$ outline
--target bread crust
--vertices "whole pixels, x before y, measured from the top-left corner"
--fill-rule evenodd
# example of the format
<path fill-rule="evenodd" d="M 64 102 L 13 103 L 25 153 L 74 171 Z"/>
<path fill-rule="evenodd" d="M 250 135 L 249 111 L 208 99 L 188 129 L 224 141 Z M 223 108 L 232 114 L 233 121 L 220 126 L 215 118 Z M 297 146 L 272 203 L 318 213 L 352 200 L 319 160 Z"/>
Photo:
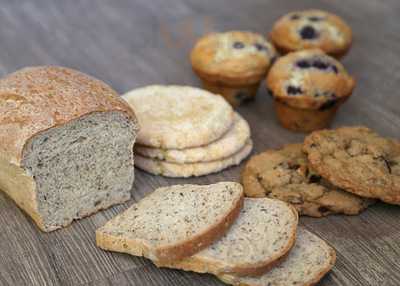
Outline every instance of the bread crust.
<path fill-rule="evenodd" d="M 325 242 L 330 248 L 330 261 L 326 268 L 322 270 L 321 271 L 315 279 L 305 286 L 312 286 L 317 285 L 320 280 L 332 269 L 335 264 L 336 260 L 336 253 L 334 249 L 327 243 Z"/>
<path fill-rule="evenodd" d="M 94 112 L 100 112 L 119 111 L 124 113 L 136 122 L 136 118 L 133 111 L 118 95 L 113 89 L 103 82 L 78 71 L 67 68 L 54 66 L 39 66 L 35 67 L 27 67 L 10 74 L 0 80 L 0 142 L 0 157 L 20 167 L 25 145 L 36 135 L 51 128 L 61 126 L 71 121 Z"/>
<path fill-rule="evenodd" d="M 96 242 L 97 246 L 105 250 L 127 253 L 132 255 L 145 257 L 157 262 L 158 263 L 170 263 L 188 257 L 209 246 L 216 240 L 223 236 L 237 218 L 243 206 L 244 198 L 244 193 L 242 192 L 240 196 L 234 204 L 232 208 L 228 213 L 221 221 L 210 226 L 208 230 L 178 244 L 161 246 L 161 247 L 154 249 L 144 240 L 140 239 L 127 239 L 120 237 L 114 236 L 108 233 L 104 232 L 101 228 L 96 231 Z"/>

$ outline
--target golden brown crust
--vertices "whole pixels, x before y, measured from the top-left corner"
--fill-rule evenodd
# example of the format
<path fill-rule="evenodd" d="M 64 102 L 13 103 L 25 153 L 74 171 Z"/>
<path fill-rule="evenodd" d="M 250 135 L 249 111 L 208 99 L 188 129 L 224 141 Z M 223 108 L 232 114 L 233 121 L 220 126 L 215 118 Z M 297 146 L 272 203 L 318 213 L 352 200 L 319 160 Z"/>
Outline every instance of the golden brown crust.
<path fill-rule="evenodd" d="M 175 261 L 171 263 L 165 263 L 155 262 L 156 267 L 164 267 L 177 269 L 181 269 L 187 271 L 192 271 L 198 273 L 208 273 L 216 275 L 220 275 L 224 274 L 231 273 L 237 276 L 259 276 L 267 272 L 284 261 L 287 257 L 289 253 L 295 242 L 295 237 L 292 241 L 291 247 L 287 249 L 285 254 L 279 257 L 274 258 L 265 263 L 257 265 L 250 265 L 246 267 L 245 266 L 229 269 L 225 272 L 221 272 L 219 264 L 211 260 L 208 261 L 204 260 L 199 260 L 194 257 L 190 257 L 179 261 Z"/>
<path fill-rule="evenodd" d="M 34 136 L 50 128 L 60 126 L 82 116 L 95 112 L 120 111 L 135 120 L 134 112 L 123 100 L 118 97 L 117 93 L 104 83 L 80 72 L 67 68 L 52 66 L 41 66 L 37 67 L 28 67 L 8 75 L 0 80 L 0 142 L 0 156 L 16 165 L 20 165 L 25 145 Z"/>
<path fill-rule="evenodd" d="M 314 109 L 324 110 L 338 102 L 342 103 L 351 95 L 355 85 L 355 81 L 347 72 L 341 63 L 317 49 L 313 49 L 290 53 L 287 55 L 278 59 L 269 72 L 266 81 L 267 86 L 270 91 L 276 100 L 298 109 Z M 299 62 L 305 62 L 308 66 L 305 68 L 299 67 Z M 291 92 L 289 89 L 295 89 Z"/>
<path fill-rule="evenodd" d="M 344 127 L 333 130 L 323 130 L 314 132 L 305 139 L 303 149 L 308 155 L 308 159 L 312 168 L 333 184 L 358 195 L 369 198 L 376 198 L 392 204 L 400 204 L 400 143 L 394 140 L 381 137 L 370 129 L 365 127 L 354 126 L 352 127 Z"/>
<path fill-rule="evenodd" d="M 334 266 L 336 262 L 336 253 L 335 249 L 331 246 L 325 241 L 324 242 L 327 246 L 328 244 L 328 246 L 330 250 L 330 261 L 326 268 L 321 271 L 315 279 L 308 284 L 304 285 L 305 286 L 313 286 L 317 285 L 320 281 Z"/>
<path fill-rule="evenodd" d="M 336 254 L 335 250 L 331 247 L 330 254 L 330 262 L 325 269 L 321 270 L 321 271 L 310 283 L 299 285 L 300 286 L 313 286 L 317 285 L 324 276 L 332 269 L 335 264 L 336 260 Z M 220 280 L 228 284 L 231 284 L 237 286 L 254 286 L 254 285 L 240 281 L 233 283 L 227 279 L 222 275 L 223 276 L 217 276 Z"/>
<path fill-rule="evenodd" d="M 253 84 L 259 82 L 265 75 L 267 70 L 276 54 L 275 50 L 271 44 L 266 41 L 264 37 L 256 33 L 241 31 L 231 31 L 229 32 L 208 34 L 199 39 L 192 51 L 190 56 L 192 65 L 194 71 L 200 78 L 209 82 L 220 83 L 231 86 L 236 86 Z M 235 48 L 234 45 L 238 41 L 240 48 Z M 263 48 L 257 50 L 256 45 Z"/>
<path fill-rule="evenodd" d="M 132 255 L 137 256 L 149 257 L 150 253 L 150 246 L 145 243 L 145 241 L 137 239 L 132 239 L 121 237 L 114 236 L 110 233 L 99 231 L 99 228 L 96 232 L 96 245 L 104 250 L 125 253 Z"/>
<path fill-rule="evenodd" d="M 352 43 L 352 32 L 349 26 L 339 17 L 331 13 L 319 10 L 312 9 L 312 10 L 297 11 L 289 13 L 283 16 L 275 23 L 270 35 L 271 40 L 280 52 L 285 53 L 291 52 L 299 50 L 318 48 L 335 57 L 339 58 L 345 55 L 350 48 Z M 301 36 L 299 31 L 306 26 L 313 27 L 318 35 L 318 37 L 311 39 L 303 39 Z M 310 18 L 318 19 L 318 21 L 311 21 Z"/>
<path fill-rule="evenodd" d="M 38 212 L 38 204 L 36 198 L 36 193 L 33 191 L 36 187 L 36 183 L 31 176 L 28 176 L 22 168 L 11 163 L 4 159 L 0 155 L 0 190 L 7 194 L 10 198 L 16 202 L 18 206 L 26 212 L 35 222 L 41 230 L 45 231 L 45 227 L 42 219 Z"/>

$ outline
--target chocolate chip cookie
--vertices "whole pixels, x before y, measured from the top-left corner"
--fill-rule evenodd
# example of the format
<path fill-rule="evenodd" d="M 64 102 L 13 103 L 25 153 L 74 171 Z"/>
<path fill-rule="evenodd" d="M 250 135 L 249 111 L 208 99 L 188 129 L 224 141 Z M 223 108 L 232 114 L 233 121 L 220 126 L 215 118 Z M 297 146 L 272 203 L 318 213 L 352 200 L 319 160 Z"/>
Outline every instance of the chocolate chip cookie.
<path fill-rule="evenodd" d="M 330 184 L 319 175 L 311 170 L 306 157 L 302 150 L 302 144 L 289 144 L 278 150 L 270 150 L 254 156 L 248 161 L 242 172 L 242 181 L 246 196 L 253 197 L 267 197 L 279 199 L 292 204 L 298 210 L 301 215 L 306 215 L 314 217 L 322 217 L 330 214 L 341 213 L 349 215 L 354 215 L 359 213 L 369 205 L 373 203 L 373 200 L 362 198 L 358 196 L 344 191 Z"/>
<path fill-rule="evenodd" d="M 273 46 L 261 35 L 255 33 L 243 31 L 229 31 L 229 32 L 209 34 L 199 39 L 191 53 L 191 61 L 193 69 L 203 82 L 204 88 L 214 93 L 223 95 L 233 106 L 237 106 L 243 102 L 253 98 L 256 94 L 260 82 L 265 76 L 268 69 L 276 56 L 276 52 Z"/>
<path fill-rule="evenodd" d="M 270 37 L 276 47 L 283 53 L 313 48 L 318 48 L 331 55 L 339 58 L 346 54 L 350 47 L 352 42 L 352 32 L 349 26 L 339 17 L 331 13 L 319 10 L 306 10 L 304 11 L 297 11 L 289 13 L 283 16 L 275 23 L 270 35 Z"/>
<path fill-rule="evenodd" d="M 291 130 L 307 132 L 323 128 L 329 125 L 339 107 L 351 95 L 356 82 L 347 72 L 341 63 L 317 49 L 306 50 L 290 53 L 285 56 L 278 59 L 271 69 L 267 77 L 267 86 L 271 94 L 274 98 L 276 112 L 279 120 L 283 126 Z"/>
<path fill-rule="evenodd" d="M 333 184 L 360 196 L 371 198 L 376 198 L 388 203 L 395 204 L 400 204 L 400 143 L 394 140 L 382 137 L 368 128 L 364 127 L 344 127 L 334 130 L 324 130 L 314 132 L 305 139 L 304 146 L 304 151 L 308 153 L 308 159 L 312 168 Z"/>

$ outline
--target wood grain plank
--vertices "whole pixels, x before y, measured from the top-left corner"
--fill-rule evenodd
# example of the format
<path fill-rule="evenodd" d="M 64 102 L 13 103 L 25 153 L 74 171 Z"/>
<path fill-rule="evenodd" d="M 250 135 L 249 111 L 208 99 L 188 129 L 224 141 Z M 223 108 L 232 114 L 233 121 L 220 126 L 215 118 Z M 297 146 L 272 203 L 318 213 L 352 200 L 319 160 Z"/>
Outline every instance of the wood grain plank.
<path fill-rule="evenodd" d="M 211 286 L 220 286 L 225 285 L 210 275 L 203 275 L 175 270 L 169 269 L 159 269 L 153 265 L 149 265 L 127 271 L 118 273 L 100 280 L 97 280 L 89 284 L 93 286 L 123 285 L 124 286 L 155 286 L 159 285 L 172 286 L 186 285 Z"/>

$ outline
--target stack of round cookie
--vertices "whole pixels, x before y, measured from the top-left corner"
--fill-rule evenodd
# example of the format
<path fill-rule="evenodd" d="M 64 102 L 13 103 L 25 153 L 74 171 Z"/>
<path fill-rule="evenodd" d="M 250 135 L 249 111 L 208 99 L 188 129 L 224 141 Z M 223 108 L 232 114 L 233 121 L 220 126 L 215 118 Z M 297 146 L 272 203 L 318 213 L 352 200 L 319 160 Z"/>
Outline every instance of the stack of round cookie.
<path fill-rule="evenodd" d="M 234 112 L 232 108 L 222 97 L 197 88 L 185 86 L 167 86 L 155 85 L 133 90 L 122 96 L 134 109 L 141 125 L 141 130 L 137 138 L 135 165 L 141 169 L 153 174 L 171 177 L 182 177 L 199 176 L 220 171 L 228 167 L 239 164 L 252 151 L 252 142 L 250 138 L 250 129 L 247 122 L 238 114 Z"/>

